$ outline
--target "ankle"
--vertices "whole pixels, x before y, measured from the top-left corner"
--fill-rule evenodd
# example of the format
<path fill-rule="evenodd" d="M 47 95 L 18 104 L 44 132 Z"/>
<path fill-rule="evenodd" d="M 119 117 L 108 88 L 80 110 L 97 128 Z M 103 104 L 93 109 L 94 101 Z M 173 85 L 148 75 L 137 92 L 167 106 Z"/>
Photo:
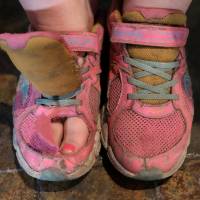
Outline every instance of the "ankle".
<path fill-rule="evenodd" d="M 43 3 L 40 8 L 40 6 L 36 7 L 35 5 L 29 5 L 29 7 L 25 4 L 23 3 L 27 1 L 28 0 L 21 0 L 22 5 L 26 10 L 27 15 L 34 29 L 43 31 L 62 32 L 72 32 L 87 31 L 91 30 L 92 27 L 94 22 L 93 15 L 90 4 L 89 0 L 66 0 L 54 1 L 58 3 L 51 4 L 51 6 L 50 7 L 48 2 L 45 7 Z M 33 9 L 31 9 L 31 6 L 32 6 Z M 36 0 L 34 1 L 38 1 L 40 0 Z"/>
<path fill-rule="evenodd" d="M 193 0 L 164 0 L 166 1 L 159 0 L 124 0 L 123 9 L 125 11 L 130 10 L 130 8 L 135 7 L 142 7 L 159 8 L 170 9 L 183 10 L 181 11 L 186 12 L 188 9 L 192 1 Z"/>

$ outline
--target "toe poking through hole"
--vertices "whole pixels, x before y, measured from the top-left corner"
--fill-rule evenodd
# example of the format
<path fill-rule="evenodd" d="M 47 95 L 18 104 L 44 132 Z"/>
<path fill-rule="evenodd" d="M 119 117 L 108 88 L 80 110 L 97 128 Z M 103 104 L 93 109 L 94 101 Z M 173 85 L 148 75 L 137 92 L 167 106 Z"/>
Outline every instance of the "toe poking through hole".
<path fill-rule="evenodd" d="M 81 118 L 77 117 L 71 117 L 66 120 L 64 124 L 64 136 L 61 147 L 61 152 L 64 154 L 68 154 L 75 153 L 81 149 L 86 143 L 89 135 L 89 132 L 87 126 L 83 120 Z"/>

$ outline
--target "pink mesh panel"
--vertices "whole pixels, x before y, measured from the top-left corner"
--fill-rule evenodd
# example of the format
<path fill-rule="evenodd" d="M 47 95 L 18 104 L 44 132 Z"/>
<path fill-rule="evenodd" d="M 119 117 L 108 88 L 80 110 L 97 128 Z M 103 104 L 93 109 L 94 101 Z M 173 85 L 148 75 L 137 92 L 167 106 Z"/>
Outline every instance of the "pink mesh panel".
<path fill-rule="evenodd" d="M 114 127 L 113 131 L 115 137 L 119 144 L 121 144 L 127 150 L 135 155 L 139 157 L 146 158 L 152 157 L 163 153 L 169 150 L 175 146 L 181 139 L 184 133 L 185 129 L 185 123 L 183 118 L 180 112 L 176 112 L 164 118 L 160 118 L 156 119 L 146 118 L 137 114 L 131 110 L 127 110 L 120 115 L 117 120 Z"/>
<path fill-rule="evenodd" d="M 22 137 L 28 145 L 34 149 L 43 153 L 47 153 L 52 154 L 56 153 L 58 149 L 56 145 L 52 143 L 52 130 L 50 126 L 45 119 L 46 118 L 42 116 L 42 120 L 39 116 L 36 120 L 36 118 L 33 114 L 29 114 L 23 121 L 20 126 L 19 130 L 17 130 L 22 136 Z M 38 124 L 43 124 L 43 128 Z"/>
<path fill-rule="evenodd" d="M 114 79 L 111 83 L 109 90 L 109 108 L 110 112 L 113 112 L 115 109 L 119 100 L 121 92 L 121 83 L 120 78 L 115 78 L 117 79 Z"/>
<path fill-rule="evenodd" d="M 99 112 L 100 99 L 100 95 L 97 89 L 93 87 L 91 87 L 89 98 L 89 102 L 90 108 L 94 118 L 96 119 L 97 116 Z"/>

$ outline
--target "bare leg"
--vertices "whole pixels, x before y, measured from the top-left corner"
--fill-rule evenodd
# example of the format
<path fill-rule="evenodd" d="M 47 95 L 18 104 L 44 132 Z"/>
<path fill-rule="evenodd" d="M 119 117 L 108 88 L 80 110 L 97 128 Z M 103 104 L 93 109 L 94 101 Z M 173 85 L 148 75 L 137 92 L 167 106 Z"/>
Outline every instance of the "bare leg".
<path fill-rule="evenodd" d="M 46 0 L 18 0 L 20 1 L 28 16 L 33 27 L 37 30 L 65 32 L 66 31 L 86 31 L 90 30 L 93 24 L 93 16 L 90 4 L 90 0 L 50 0 L 52 1 Z"/>

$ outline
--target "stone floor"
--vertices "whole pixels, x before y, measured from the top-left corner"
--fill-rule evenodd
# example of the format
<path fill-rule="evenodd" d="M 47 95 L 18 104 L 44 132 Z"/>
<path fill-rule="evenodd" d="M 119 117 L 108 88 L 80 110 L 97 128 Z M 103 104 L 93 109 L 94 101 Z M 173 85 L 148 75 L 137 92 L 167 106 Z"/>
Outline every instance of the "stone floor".
<path fill-rule="evenodd" d="M 195 121 L 192 132 L 192 140 L 186 160 L 181 169 L 172 177 L 166 180 L 158 182 L 142 182 L 128 179 L 119 174 L 111 165 L 106 156 L 103 150 L 93 170 L 88 175 L 81 179 L 73 182 L 53 183 L 44 182 L 36 180 L 26 175 L 17 163 L 12 146 L 12 99 L 14 95 L 17 81 L 18 73 L 4 53 L 0 52 L 0 142 L 0 200 L 89 200 L 184 200 L 200 200 L 200 125 L 199 121 L 200 115 L 200 83 L 199 79 L 200 71 L 198 68 L 200 65 L 198 50 L 200 50 L 200 41 L 199 37 L 200 31 L 200 14 L 200 1 L 194 0 L 191 8 L 188 14 L 189 18 L 189 24 L 191 32 L 188 44 L 188 57 L 190 70 L 192 77 L 195 101 L 196 113 Z M 0 0 L 0 32 L 20 32 L 25 30 L 27 25 L 27 20 L 20 6 L 18 5 L 16 0 L 12 0 L 6 1 Z"/>

